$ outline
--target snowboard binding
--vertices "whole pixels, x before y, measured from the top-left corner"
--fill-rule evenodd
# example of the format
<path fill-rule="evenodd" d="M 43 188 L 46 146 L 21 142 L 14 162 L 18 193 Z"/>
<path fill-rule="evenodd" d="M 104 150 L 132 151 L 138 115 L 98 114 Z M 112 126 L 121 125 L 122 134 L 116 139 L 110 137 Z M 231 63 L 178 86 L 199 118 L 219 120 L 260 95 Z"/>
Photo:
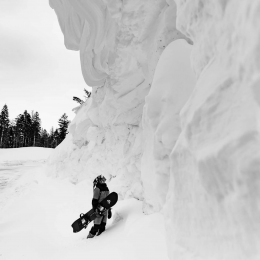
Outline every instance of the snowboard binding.
<path fill-rule="evenodd" d="M 81 223 L 84 229 L 85 227 L 85 230 L 90 222 L 88 219 L 86 219 L 84 214 L 82 213 L 81 212 L 80 217 Z"/>
<path fill-rule="evenodd" d="M 97 211 L 96 211 L 98 215 L 102 215 L 108 210 L 106 208 L 100 205 L 97 207 Z"/>

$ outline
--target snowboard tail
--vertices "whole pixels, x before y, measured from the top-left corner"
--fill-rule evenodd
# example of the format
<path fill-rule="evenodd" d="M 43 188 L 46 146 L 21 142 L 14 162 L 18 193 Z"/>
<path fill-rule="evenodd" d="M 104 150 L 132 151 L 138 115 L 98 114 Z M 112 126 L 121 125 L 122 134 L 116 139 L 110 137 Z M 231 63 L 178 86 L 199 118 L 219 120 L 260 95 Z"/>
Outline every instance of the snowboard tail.
<path fill-rule="evenodd" d="M 95 212 L 94 209 L 92 209 L 85 214 L 81 213 L 79 218 L 75 221 L 72 224 L 73 232 L 76 233 L 80 231 L 84 228 L 87 228 L 88 224 L 98 217 L 99 216 L 104 214 L 105 212 L 116 204 L 118 200 L 118 194 L 115 192 L 111 192 L 106 198 L 101 201 L 97 207 L 97 209 Z"/>
<path fill-rule="evenodd" d="M 86 229 L 89 223 L 97 217 L 96 213 L 92 208 L 90 211 L 85 214 L 80 213 L 80 218 L 73 222 L 73 224 L 71 225 L 73 229 L 73 232 L 76 233 L 80 231 L 84 228 Z"/>

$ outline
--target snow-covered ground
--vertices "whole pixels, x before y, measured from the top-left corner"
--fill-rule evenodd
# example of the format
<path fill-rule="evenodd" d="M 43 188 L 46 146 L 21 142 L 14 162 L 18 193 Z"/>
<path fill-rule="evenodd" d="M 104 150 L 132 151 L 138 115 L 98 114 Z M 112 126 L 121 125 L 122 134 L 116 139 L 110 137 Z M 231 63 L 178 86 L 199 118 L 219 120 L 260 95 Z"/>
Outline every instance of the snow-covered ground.
<path fill-rule="evenodd" d="M 157 213 L 147 216 L 142 213 L 142 203 L 134 198 L 118 202 L 113 209 L 113 216 L 108 222 L 107 231 L 100 236 L 91 240 L 86 238 L 91 225 L 87 229 L 75 234 L 72 231 L 71 224 L 80 214 L 89 210 L 91 206 L 92 190 L 92 183 L 86 180 L 75 185 L 67 178 L 56 178 L 48 177 L 45 166 L 45 161 L 53 149 L 39 148 L 21 148 L 17 149 L 0 149 L 0 260 L 18 260 L 60 259 L 67 260 L 78 259 L 114 259 L 132 259 L 168 259 L 163 218 L 161 214 Z M 6 182 L 1 179 L 5 175 Z"/>

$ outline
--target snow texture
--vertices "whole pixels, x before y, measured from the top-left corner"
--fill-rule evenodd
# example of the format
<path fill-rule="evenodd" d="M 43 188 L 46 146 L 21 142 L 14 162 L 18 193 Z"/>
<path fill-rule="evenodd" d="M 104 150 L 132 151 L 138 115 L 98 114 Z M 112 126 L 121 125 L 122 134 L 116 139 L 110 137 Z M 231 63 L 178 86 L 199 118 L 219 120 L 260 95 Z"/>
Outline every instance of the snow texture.
<path fill-rule="evenodd" d="M 144 133 L 142 123 L 143 109 L 146 97 L 150 90 L 156 65 L 161 54 L 168 44 L 175 39 L 187 38 L 176 29 L 175 20 L 176 7 L 174 3 L 168 4 L 164 0 L 156 1 L 139 0 L 133 1 L 87 1 L 51 0 L 50 5 L 56 11 L 64 37 L 65 44 L 67 48 L 80 51 L 82 72 L 86 83 L 92 87 L 92 96 L 85 104 L 75 110 L 77 115 L 70 125 L 68 137 L 58 148 L 49 162 L 54 175 L 68 176 L 76 183 L 86 178 L 92 179 L 99 174 L 103 174 L 111 181 L 110 185 L 118 192 L 121 198 L 133 197 L 143 201 L 143 178 L 141 174 L 141 163 L 143 152 Z"/>
<path fill-rule="evenodd" d="M 138 260 L 147 259 L 155 260 L 159 259 L 167 260 L 166 238 L 162 215 L 158 213 L 147 216 L 142 213 L 142 202 L 132 199 L 120 201 L 112 208 L 112 218 L 108 221 L 105 232 L 101 235 L 92 239 L 86 239 L 91 227 L 92 223 L 85 229 L 78 233 L 73 233 L 71 225 L 78 217 L 80 213 L 85 213 L 91 208 L 92 190 L 92 183 L 85 180 L 76 185 L 70 182 L 68 178 L 64 179 L 59 178 L 55 179 L 46 176 L 44 160 L 52 153 L 52 149 L 44 148 L 20 148 L 16 149 L 0 149 L 0 155 L 10 164 L 0 165 L 0 260 L 15 260 L 19 259 L 34 260 L 55 260 L 59 259 L 68 260 L 75 259 L 79 260 L 100 258 L 110 260 L 134 259 Z M 22 156 L 22 164 L 14 166 L 14 162 L 18 162 Z M 2 176 L 8 177 L 9 182 L 2 182 Z"/>
<path fill-rule="evenodd" d="M 260 58 L 259 54 L 260 38 L 260 0 L 127 0 L 98 0 L 92 1 L 50 0 L 50 4 L 57 14 L 67 48 L 80 51 L 82 73 L 87 84 L 93 87 L 92 96 L 85 104 L 76 109 L 76 116 L 70 126 L 70 133 L 48 161 L 53 176 L 67 176 L 75 183 L 103 174 L 108 177 L 111 186 L 124 198 L 133 197 L 143 201 L 143 212 L 148 213 L 159 211 L 163 212 L 167 233 L 169 259 L 241 260 L 255 260 L 260 258 L 260 137 L 259 110 Z"/>
<path fill-rule="evenodd" d="M 177 143 L 171 154 L 171 176 L 165 211 L 166 224 L 169 229 L 167 241 L 175 242 L 207 259 L 259 259 L 260 227 L 259 194 L 260 182 L 259 99 L 256 89 L 259 84 L 259 46 L 260 42 L 259 11 L 260 5 L 259 1 L 201 1 L 176 1 L 178 9 L 177 22 L 178 28 L 194 42 L 194 49 L 192 55 L 192 64 L 197 76 L 197 82 L 192 96 L 181 111 L 182 131 Z M 175 257 L 174 249 L 169 251 L 172 259 Z"/>

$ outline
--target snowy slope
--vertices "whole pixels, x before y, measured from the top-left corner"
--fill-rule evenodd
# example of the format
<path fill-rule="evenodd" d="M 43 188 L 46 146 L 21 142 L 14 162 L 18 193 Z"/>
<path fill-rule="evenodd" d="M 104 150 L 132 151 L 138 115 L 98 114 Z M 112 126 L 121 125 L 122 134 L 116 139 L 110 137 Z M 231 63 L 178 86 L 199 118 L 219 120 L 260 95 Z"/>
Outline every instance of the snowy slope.
<path fill-rule="evenodd" d="M 260 68 L 259 63 L 260 5 L 258 0 L 127 0 L 87 0 L 50 0 L 50 4 L 57 14 L 64 36 L 66 48 L 80 51 L 82 72 L 86 83 L 93 87 L 92 97 L 83 105 L 77 109 L 77 113 L 69 129 L 70 133 L 49 159 L 49 172 L 54 176 L 66 176 L 74 183 L 91 180 L 98 174 L 106 175 L 111 186 L 125 199 L 133 197 L 143 201 L 144 213 L 163 211 L 166 228 L 168 251 L 170 259 L 240 260 L 256 260 L 260 258 L 260 241 L 259 178 L 260 174 L 259 109 L 259 89 Z"/>
<path fill-rule="evenodd" d="M 44 160 L 48 159 L 48 156 L 52 153 L 53 149 L 48 148 L 30 147 L 25 147 L 21 148 L 5 149 L 0 149 L 0 163 L 5 163 L 17 161 L 17 162 L 28 161 L 35 161 Z"/>
<path fill-rule="evenodd" d="M 0 259 L 7 260 L 24 259 L 28 260 L 39 259 L 61 259 L 65 260 L 103 258 L 108 259 L 167 259 L 165 233 L 162 215 L 157 213 L 149 216 L 142 215 L 142 203 L 133 199 L 119 201 L 113 208 L 113 217 L 108 221 L 107 230 L 102 235 L 91 240 L 86 239 L 90 226 L 78 233 L 74 234 L 71 226 L 72 222 L 78 218 L 80 213 L 88 211 L 91 206 L 92 192 L 92 184 L 87 181 L 83 181 L 77 185 L 72 184 L 68 179 L 63 180 L 47 177 L 44 163 L 25 161 L 14 171 L 12 165 L 0 166 L 0 177 L 4 172 L 20 177 L 0 190 L 0 226 Z M 42 159 L 43 148 L 28 148 L 22 153 L 29 155 L 34 152 Z M 16 156 L 11 156 L 9 152 L 5 149 L 0 152 L 8 161 L 16 160 L 22 156 L 16 152 Z"/>

